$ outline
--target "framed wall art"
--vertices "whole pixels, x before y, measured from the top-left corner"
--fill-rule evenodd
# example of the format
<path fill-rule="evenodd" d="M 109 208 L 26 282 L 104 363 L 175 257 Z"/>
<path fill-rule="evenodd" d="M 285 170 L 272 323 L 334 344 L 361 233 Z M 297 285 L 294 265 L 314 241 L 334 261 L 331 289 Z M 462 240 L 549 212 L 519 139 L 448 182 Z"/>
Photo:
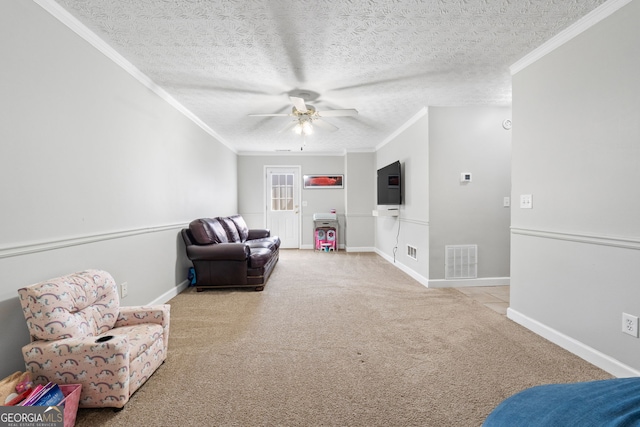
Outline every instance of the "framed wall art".
<path fill-rule="evenodd" d="M 304 189 L 313 188 L 336 188 L 340 189 L 344 188 L 344 175 L 305 175 L 303 179 L 304 181 Z"/>

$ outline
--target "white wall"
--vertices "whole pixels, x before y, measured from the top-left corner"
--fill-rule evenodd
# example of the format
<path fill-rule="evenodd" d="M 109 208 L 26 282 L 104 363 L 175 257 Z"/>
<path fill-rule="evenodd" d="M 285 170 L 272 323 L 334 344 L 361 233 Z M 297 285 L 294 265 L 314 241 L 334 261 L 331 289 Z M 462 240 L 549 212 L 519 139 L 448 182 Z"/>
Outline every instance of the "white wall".
<path fill-rule="evenodd" d="M 347 153 L 345 157 L 345 164 L 346 176 L 348 177 L 345 195 L 345 242 L 347 251 L 373 251 L 375 242 L 374 229 L 374 218 L 371 213 L 375 208 L 376 180 L 375 153 Z"/>
<path fill-rule="evenodd" d="M 513 77 L 513 137 L 512 190 L 514 200 L 522 194 L 533 194 L 533 209 L 512 208 L 511 305 L 509 316 L 617 375 L 640 375 L 640 339 L 621 334 L 622 312 L 640 316 L 640 201 L 637 184 L 640 180 L 640 48 L 640 2 L 634 1 L 548 54 L 517 72 Z"/>
<path fill-rule="evenodd" d="M 264 227 L 265 205 L 264 166 L 300 166 L 302 175 L 317 175 L 346 174 L 343 155 L 255 155 L 243 154 L 238 157 L 238 175 L 239 213 L 243 215 L 249 227 Z M 307 206 L 301 206 L 302 248 L 313 248 L 313 214 L 318 212 L 329 213 L 331 209 L 336 209 L 340 226 L 339 241 L 344 246 L 345 206 L 345 189 L 316 189 L 302 189 L 302 202 L 306 202 Z M 345 187 L 349 186 L 349 177 L 345 176 Z M 302 185 L 302 178 L 298 184 Z"/>
<path fill-rule="evenodd" d="M 474 244 L 478 246 L 478 256 L 477 277 L 483 280 L 467 280 L 462 283 L 488 285 L 508 283 L 509 273 L 510 227 L 510 209 L 504 207 L 504 198 L 510 195 L 511 131 L 503 129 L 502 122 L 506 119 L 511 119 L 511 107 L 485 106 L 467 107 L 429 107 L 429 140 L 430 256 L 429 271 L 430 285 L 445 285 L 450 281 L 445 281 L 445 245 Z M 467 172 L 472 174 L 472 182 L 460 182 L 460 175 Z"/>
<path fill-rule="evenodd" d="M 377 216 L 375 223 L 375 246 L 378 253 L 404 270 L 422 283 L 427 285 L 429 270 L 429 119 L 426 108 L 407 123 L 396 135 L 378 149 L 376 153 L 376 170 L 395 161 L 400 161 L 402 170 L 403 203 L 399 208 L 399 217 Z M 416 261 L 407 256 L 407 243 L 417 248 L 418 256 Z"/>
<path fill-rule="evenodd" d="M 129 295 L 122 303 L 126 305 L 144 304 L 165 299 L 184 284 L 189 265 L 179 233 L 181 227 L 196 217 L 232 214 L 237 211 L 237 159 L 235 154 L 35 3 L 25 2 L 0 2 L 0 55 L 4 63 L 0 69 L 0 99 L 4 107 L 0 119 L 0 266 L 0 322 L 3 326 L 0 338 L 0 377 L 24 368 L 20 347 L 28 342 L 28 334 L 17 296 L 17 289 L 35 282 L 87 268 L 102 268 L 110 272 L 118 283 L 129 282 Z"/>

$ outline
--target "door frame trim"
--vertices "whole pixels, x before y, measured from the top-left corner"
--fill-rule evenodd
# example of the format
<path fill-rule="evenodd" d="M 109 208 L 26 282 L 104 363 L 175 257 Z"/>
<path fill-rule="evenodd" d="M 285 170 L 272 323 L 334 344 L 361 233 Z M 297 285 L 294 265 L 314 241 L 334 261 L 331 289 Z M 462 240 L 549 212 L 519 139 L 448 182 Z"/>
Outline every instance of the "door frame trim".
<path fill-rule="evenodd" d="M 297 248 L 300 249 L 302 242 L 302 186 L 301 182 L 302 178 L 301 165 L 264 165 L 263 170 L 263 224 L 267 225 L 267 219 L 268 209 L 270 209 L 267 199 L 268 181 L 268 169 L 275 168 L 297 169 L 297 174 L 298 182 L 294 184 L 294 189 L 296 193 L 298 204 L 297 214 L 298 230 L 298 237 Z"/>

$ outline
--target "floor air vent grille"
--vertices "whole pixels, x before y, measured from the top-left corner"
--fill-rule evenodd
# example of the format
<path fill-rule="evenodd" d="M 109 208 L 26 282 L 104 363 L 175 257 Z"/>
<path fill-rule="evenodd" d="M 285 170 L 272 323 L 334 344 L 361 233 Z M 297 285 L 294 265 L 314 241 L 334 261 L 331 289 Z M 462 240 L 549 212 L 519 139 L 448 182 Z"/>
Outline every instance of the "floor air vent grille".
<path fill-rule="evenodd" d="M 445 279 L 466 279 L 477 278 L 477 245 L 447 245 L 445 248 Z"/>

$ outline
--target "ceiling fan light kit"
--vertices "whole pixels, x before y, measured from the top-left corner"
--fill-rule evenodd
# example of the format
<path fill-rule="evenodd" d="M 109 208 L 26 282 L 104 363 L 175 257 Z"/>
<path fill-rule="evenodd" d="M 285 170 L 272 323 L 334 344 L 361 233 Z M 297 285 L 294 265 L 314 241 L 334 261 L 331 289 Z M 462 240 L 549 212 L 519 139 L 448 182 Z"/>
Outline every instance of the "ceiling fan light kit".
<path fill-rule="evenodd" d="M 306 105 L 304 99 L 299 97 L 291 96 L 289 98 L 293 106 L 290 114 L 275 113 L 273 114 L 251 114 L 248 116 L 261 117 L 294 117 L 295 119 L 279 132 L 291 129 L 297 134 L 302 136 L 311 135 L 314 130 L 314 124 L 329 131 L 335 131 L 339 128 L 321 119 L 325 117 L 355 116 L 359 112 L 355 109 L 340 109 L 319 111 L 314 107 L 310 105 Z"/>
<path fill-rule="evenodd" d="M 311 123 L 311 121 L 302 119 L 300 119 L 299 123 L 294 126 L 293 130 L 296 134 L 301 135 L 311 135 L 313 132 L 313 127 Z"/>

